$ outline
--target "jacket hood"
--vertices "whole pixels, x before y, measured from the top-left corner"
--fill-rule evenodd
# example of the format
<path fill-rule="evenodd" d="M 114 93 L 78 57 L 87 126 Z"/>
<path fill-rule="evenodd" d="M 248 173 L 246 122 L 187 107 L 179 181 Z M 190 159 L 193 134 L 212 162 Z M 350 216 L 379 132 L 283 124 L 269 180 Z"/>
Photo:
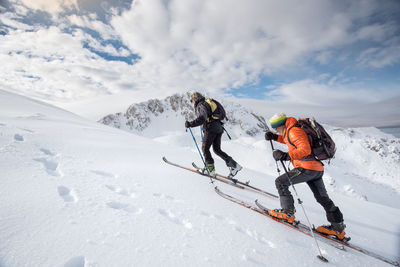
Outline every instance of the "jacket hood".
<path fill-rule="evenodd" d="M 287 129 L 288 129 L 293 126 L 297 124 L 299 122 L 293 117 L 288 117 L 286 121 L 286 124 L 285 125 Z"/>

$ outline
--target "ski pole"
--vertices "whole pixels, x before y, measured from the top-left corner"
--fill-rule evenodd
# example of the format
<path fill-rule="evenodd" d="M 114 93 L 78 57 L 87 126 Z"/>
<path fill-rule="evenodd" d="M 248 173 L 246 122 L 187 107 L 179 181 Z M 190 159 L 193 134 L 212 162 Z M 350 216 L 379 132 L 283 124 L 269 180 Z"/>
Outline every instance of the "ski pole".
<path fill-rule="evenodd" d="M 315 237 L 310 221 L 306 213 L 305 209 L 301 200 L 293 184 L 290 177 L 285 165 L 284 166 L 283 160 L 280 160 L 281 163 L 287 176 L 290 183 L 295 193 L 297 198 L 298 198 L 298 202 L 301 206 L 308 223 L 312 236 L 315 241 L 319 254 L 317 257 L 322 261 L 324 262 L 328 262 L 328 260 L 323 256 L 322 255 L 319 245 L 316 238 Z"/>
<path fill-rule="evenodd" d="M 280 169 L 279 169 L 277 161 L 275 161 L 278 174 L 280 177 Z M 273 145 L 272 140 L 269 140 L 271 145 L 272 151 L 274 151 L 275 150 Z"/>
<path fill-rule="evenodd" d="M 191 129 L 192 128 L 188 128 L 191 134 L 193 139 L 198 151 L 201 158 L 204 164 L 205 167 L 205 164 L 206 166 L 205 161 L 199 148 L 195 138 Z"/>
<path fill-rule="evenodd" d="M 202 142 L 204 140 L 203 131 L 203 129 L 201 125 L 200 127 L 200 131 Z"/>
<path fill-rule="evenodd" d="M 195 138 L 191 129 L 192 128 L 188 128 L 191 134 L 193 139 L 198 151 L 201 158 L 206 169 L 206 164 L 201 152 L 198 146 Z M 210 180 L 212 184 L 214 182 L 210 176 Z M 209 172 L 208 169 L 206 170 Z M 209 174 L 211 173 L 207 173 Z"/>

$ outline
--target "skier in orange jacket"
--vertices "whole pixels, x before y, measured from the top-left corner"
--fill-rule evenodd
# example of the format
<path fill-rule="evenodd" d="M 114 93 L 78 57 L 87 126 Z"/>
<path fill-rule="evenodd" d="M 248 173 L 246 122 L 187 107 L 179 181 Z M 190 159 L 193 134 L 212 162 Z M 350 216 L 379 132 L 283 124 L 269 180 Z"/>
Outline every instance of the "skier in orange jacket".
<path fill-rule="evenodd" d="M 317 227 L 317 231 L 330 235 L 334 235 L 340 239 L 343 239 L 345 235 L 345 225 L 343 221 L 343 216 L 340 210 L 329 197 L 322 179 L 324 171 L 324 167 L 322 163 L 314 158 L 311 152 L 311 148 L 308 136 L 304 130 L 300 127 L 295 127 L 298 121 L 292 117 L 286 117 L 286 114 L 275 114 L 270 120 L 271 127 L 277 130 L 278 135 L 268 130 L 265 135 L 265 140 L 273 140 L 288 145 L 288 152 L 284 152 L 280 150 L 275 150 L 272 155 L 276 161 L 291 161 L 295 168 L 276 178 L 275 183 L 280 197 L 281 209 L 270 210 L 270 214 L 275 217 L 285 220 L 292 224 L 295 218 L 295 210 L 293 197 L 289 189 L 289 185 L 305 182 L 307 183 L 314 195 L 318 203 L 320 203 L 325 210 L 327 219 L 331 224 Z"/>

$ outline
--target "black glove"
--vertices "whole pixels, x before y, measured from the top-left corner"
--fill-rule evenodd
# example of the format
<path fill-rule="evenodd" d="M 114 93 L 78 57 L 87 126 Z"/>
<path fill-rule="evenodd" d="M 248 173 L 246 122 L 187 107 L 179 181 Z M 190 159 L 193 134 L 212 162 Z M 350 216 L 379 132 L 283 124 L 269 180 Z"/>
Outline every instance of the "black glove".
<path fill-rule="evenodd" d="M 185 121 L 185 126 L 186 128 L 190 128 L 191 126 L 190 122 L 189 121 Z"/>
<path fill-rule="evenodd" d="M 287 152 L 284 152 L 280 150 L 277 150 L 273 151 L 273 156 L 276 161 L 278 161 L 283 160 L 281 161 L 286 161 L 290 160 L 290 156 L 289 155 Z"/>
<path fill-rule="evenodd" d="M 272 140 L 276 141 L 278 139 L 278 135 L 273 133 L 274 132 L 268 131 L 265 133 L 265 138 L 267 141 Z"/>

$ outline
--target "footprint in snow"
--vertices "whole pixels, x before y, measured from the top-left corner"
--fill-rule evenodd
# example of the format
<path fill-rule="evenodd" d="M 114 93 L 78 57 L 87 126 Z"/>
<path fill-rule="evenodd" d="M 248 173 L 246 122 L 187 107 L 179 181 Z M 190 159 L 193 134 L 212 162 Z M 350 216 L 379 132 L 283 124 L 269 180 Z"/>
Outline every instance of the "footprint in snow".
<path fill-rule="evenodd" d="M 14 136 L 14 140 L 17 141 L 21 142 L 24 141 L 24 137 L 23 136 L 19 134 L 15 134 Z"/>
<path fill-rule="evenodd" d="M 67 261 L 64 265 L 64 267 L 83 267 L 87 266 L 86 264 L 86 260 L 84 256 L 76 256 L 78 257 L 74 257 Z"/>
<path fill-rule="evenodd" d="M 58 189 L 58 193 L 62 199 L 66 202 L 77 202 L 78 200 L 78 199 L 74 191 L 69 189 L 68 187 L 63 186 L 59 186 Z"/>
<path fill-rule="evenodd" d="M 193 227 L 192 223 L 185 219 L 182 220 L 180 219 L 174 214 L 169 210 L 159 209 L 159 213 L 170 221 L 176 224 L 181 225 L 188 229 L 192 229 Z"/>
<path fill-rule="evenodd" d="M 142 213 L 143 209 L 142 208 L 138 208 L 132 205 L 126 203 L 114 202 L 108 202 L 106 205 L 110 208 L 118 210 L 122 210 L 127 212 L 130 213 L 137 215 Z"/>
<path fill-rule="evenodd" d="M 117 186 L 109 185 L 105 185 L 108 189 L 118 194 L 129 197 L 134 198 L 136 198 L 137 197 L 135 193 L 129 189 L 125 189 Z"/>
<path fill-rule="evenodd" d="M 44 157 L 38 158 L 34 159 L 34 160 L 43 164 L 43 166 L 47 173 L 53 176 L 62 176 L 62 174 L 60 171 L 59 166 L 59 162 L 57 159 L 57 155 L 48 149 L 44 148 L 40 148 L 40 151 L 46 156 Z"/>
<path fill-rule="evenodd" d="M 56 176 L 61 176 L 61 174 L 59 170 L 58 171 L 59 164 L 57 160 L 44 158 L 36 158 L 34 160 L 43 164 L 44 168 L 49 175 Z"/>

